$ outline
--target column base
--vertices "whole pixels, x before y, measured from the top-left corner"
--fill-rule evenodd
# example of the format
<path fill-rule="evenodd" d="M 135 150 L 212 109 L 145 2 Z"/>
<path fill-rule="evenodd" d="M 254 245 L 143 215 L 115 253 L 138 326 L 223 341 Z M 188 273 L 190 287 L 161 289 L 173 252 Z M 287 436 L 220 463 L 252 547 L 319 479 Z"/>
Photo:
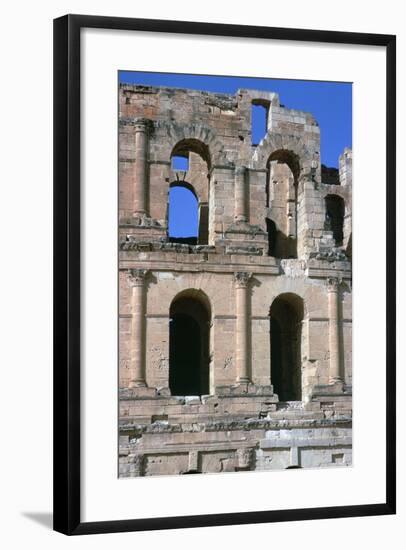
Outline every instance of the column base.
<path fill-rule="evenodd" d="M 338 378 L 331 378 L 329 381 L 329 386 L 332 386 L 336 392 L 342 392 L 344 389 L 344 383 L 341 377 L 336 377 Z"/>
<path fill-rule="evenodd" d="M 134 212 L 131 220 L 132 224 L 136 226 L 137 228 L 138 226 L 145 227 L 155 227 L 153 226 L 161 227 L 158 221 L 154 218 L 153 218 L 145 212 Z"/>
<path fill-rule="evenodd" d="M 145 381 L 143 380 L 133 380 L 135 381 L 130 381 L 129 386 L 130 389 L 141 387 L 146 387 L 147 385 Z"/>
<path fill-rule="evenodd" d="M 128 392 L 130 397 L 133 398 L 153 398 L 157 396 L 157 389 L 154 387 L 148 387 L 145 385 L 143 386 L 137 386 L 129 387 Z"/>
<path fill-rule="evenodd" d="M 135 212 L 130 215 L 124 215 L 120 218 L 119 223 L 120 227 L 125 228 L 163 228 L 159 221 L 153 218 L 146 213 L 139 212 Z"/>
<path fill-rule="evenodd" d="M 352 387 L 344 384 L 343 380 L 333 380 L 326 384 L 315 385 L 311 394 L 311 399 L 320 397 L 347 396 L 352 396 Z"/>

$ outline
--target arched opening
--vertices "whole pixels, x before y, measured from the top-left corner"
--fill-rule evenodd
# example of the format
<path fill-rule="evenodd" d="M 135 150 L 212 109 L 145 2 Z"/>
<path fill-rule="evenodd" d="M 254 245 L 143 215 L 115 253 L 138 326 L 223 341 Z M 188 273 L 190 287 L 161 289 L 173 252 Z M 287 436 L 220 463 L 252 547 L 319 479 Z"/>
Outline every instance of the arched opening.
<path fill-rule="evenodd" d="M 284 150 L 278 150 L 271 154 L 267 164 L 266 206 L 268 207 L 269 217 L 267 220 L 268 233 L 269 245 L 269 255 L 279 258 L 297 258 L 297 185 L 299 170 L 299 163 L 297 157 L 292 152 Z M 269 224 L 270 220 L 274 224 Z"/>
<path fill-rule="evenodd" d="M 303 301 L 299 296 L 289 293 L 278 296 L 274 301 L 270 309 L 270 334 L 271 356 L 271 381 L 273 385 L 275 393 L 278 394 L 280 401 L 300 401 L 302 397 L 301 352 L 301 332 L 303 316 Z"/>
<path fill-rule="evenodd" d="M 211 168 L 211 161 L 209 149 L 207 145 L 203 142 L 197 139 L 192 138 L 181 140 L 175 145 L 171 153 L 171 159 L 173 156 L 178 157 L 184 157 L 189 158 L 189 165 L 190 163 L 190 153 L 193 153 L 201 157 L 201 158 L 206 164 L 208 170 L 212 169 Z"/>
<path fill-rule="evenodd" d="M 195 139 L 183 139 L 176 144 L 171 153 L 171 164 L 175 181 L 171 185 L 169 193 L 169 236 L 172 241 L 176 238 L 176 242 L 192 242 L 192 244 L 208 244 L 209 200 L 209 177 L 211 165 L 210 153 L 207 145 L 199 140 Z M 191 198 L 184 192 L 177 191 L 177 204 L 179 208 L 171 209 L 172 187 L 179 187 L 191 190 L 196 200 L 196 205 L 191 206 Z M 172 225 L 187 224 L 182 235 L 172 233 Z M 189 240 L 191 236 L 195 238 L 194 242 Z M 194 221 L 188 221 L 192 215 Z M 193 228 L 193 235 L 189 232 Z"/>
<path fill-rule="evenodd" d="M 210 356 L 209 352 L 210 330 L 210 320 L 211 316 L 209 303 L 204 294 L 198 291 L 189 290 L 182 293 L 175 298 L 170 308 L 169 345 L 169 385 L 172 395 L 202 395 L 209 394 L 209 368 Z"/>
<path fill-rule="evenodd" d="M 176 242 L 188 244 L 196 244 L 198 240 L 198 201 L 193 189 L 187 182 L 173 182 L 170 186 L 169 194 L 168 215 L 168 236 L 170 242 Z"/>
<path fill-rule="evenodd" d="M 342 197 L 335 195 L 327 195 L 325 198 L 326 215 L 325 222 L 325 229 L 333 232 L 333 237 L 337 246 L 342 246 L 344 234 L 343 233 L 344 216 L 345 212 L 345 203 Z"/>

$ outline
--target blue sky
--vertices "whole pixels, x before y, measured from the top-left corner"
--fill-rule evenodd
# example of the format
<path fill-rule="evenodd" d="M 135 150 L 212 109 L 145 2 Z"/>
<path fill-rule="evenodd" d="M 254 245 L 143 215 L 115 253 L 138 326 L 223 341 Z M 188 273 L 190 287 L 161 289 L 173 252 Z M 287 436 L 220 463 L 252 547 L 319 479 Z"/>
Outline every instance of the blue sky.
<path fill-rule="evenodd" d="M 280 101 L 285 107 L 300 110 L 311 112 L 319 123 L 321 135 L 321 162 L 330 167 L 338 167 L 338 158 L 345 146 L 352 147 L 352 84 L 348 83 L 271 79 L 266 79 L 242 77 L 231 77 L 142 72 L 120 71 L 119 78 L 121 82 L 146 85 L 188 88 L 216 92 L 233 94 L 240 88 L 247 88 L 277 92 L 280 97 Z M 170 235 L 176 236 L 197 235 L 196 200 L 190 192 L 184 189 L 174 187 L 170 192 L 169 227 Z M 254 134 L 253 141 L 259 141 Z M 259 116 L 259 112 L 253 116 Z"/>

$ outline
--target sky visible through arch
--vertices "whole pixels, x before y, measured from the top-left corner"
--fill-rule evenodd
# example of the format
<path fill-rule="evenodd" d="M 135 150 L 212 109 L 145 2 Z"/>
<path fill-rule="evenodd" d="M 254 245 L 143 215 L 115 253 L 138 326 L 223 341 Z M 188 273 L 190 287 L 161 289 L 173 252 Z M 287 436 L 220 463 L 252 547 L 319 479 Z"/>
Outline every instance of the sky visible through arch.
<path fill-rule="evenodd" d="M 352 147 L 352 83 L 347 83 L 242 77 L 232 77 L 127 71 L 119 71 L 119 82 L 134 84 L 195 89 L 211 92 L 234 94 L 240 88 L 245 88 L 277 92 L 280 97 L 280 103 L 286 107 L 312 113 L 320 126 L 321 143 L 320 148 L 321 163 L 330 167 L 338 167 L 338 158 L 345 147 Z M 169 235 L 176 237 L 197 235 L 197 201 L 191 192 L 178 186 L 170 189 L 169 220 Z M 255 117 L 260 117 L 260 111 L 253 110 L 253 126 L 257 128 Z M 253 133 L 253 143 L 259 141 Z"/>

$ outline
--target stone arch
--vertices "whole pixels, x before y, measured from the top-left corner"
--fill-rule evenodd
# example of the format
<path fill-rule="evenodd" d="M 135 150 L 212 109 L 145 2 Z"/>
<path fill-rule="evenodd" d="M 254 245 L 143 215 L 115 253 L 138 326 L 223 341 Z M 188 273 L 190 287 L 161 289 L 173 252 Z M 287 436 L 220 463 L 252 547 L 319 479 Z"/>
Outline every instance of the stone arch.
<path fill-rule="evenodd" d="M 303 253 L 304 243 L 303 237 L 306 220 L 306 209 L 300 207 L 305 196 L 306 183 L 310 182 L 310 187 L 315 188 L 320 179 L 320 165 L 319 152 L 308 148 L 304 142 L 303 136 L 289 135 L 270 131 L 255 150 L 252 161 L 252 168 L 258 170 L 266 170 L 266 185 L 265 194 L 269 202 L 270 194 L 270 177 L 275 165 L 283 165 L 288 168 L 293 178 L 293 184 L 286 187 L 284 205 L 280 204 L 279 215 L 275 214 L 275 209 L 265 207 L 266 213 L 265 217 L 270 219 L 276 224 L 278 231 L 278 243 L 275 254 L 282 258 L 296 258 Z M 290 179 L 286 173 L 285 178 Z"/>
<path fill-rule="evenodd" d="M 176 173 L 177 180 L 170 185 L 174 186 L 177 185 L 190 190 L 196 196 L 198 203 L 198 238 L 197 242 L 200 244 L 208 244 L 209 240 L 209 203 L 210 181 L 210 174 L 212 163 L 211 151 L 209 145 L 204 141 L 198 138 L 205 136 L 198 132 L 192 134 L 199 137 L 191 137 L 191 133 L 186 138 L 187 132 L 175 132 L 176 141 L 171 148 L 169 158 L 176 156 L 188 157 L 189 162 L 187 172 L 183 172 L 183 176 Z M 187 179 L 189 181 L 181 181 L 182 177 Z"/>
<path fill-rule="evenodd" d="M 206 163 L 209 171 L 211 167 L 211 159 L 210 150 L 207 144 L 199 139 L 191 138 L 184 138 L 176 142 L 171 152 L 171 158 L 174 156 L 184 156 L 191 152 L 193 152 L 200 156 Z"/>
<path fill-rule="evenodd" d="M 282 144 L 275 138 L 274 140 L 266 139 L 268 146 L 261 152 L 267 155 L 266 162 L 264 157 L 266 172 L 266 188 L 267 226 L 269 226 L 268 218 L 275 224 L 277 230 L 274 236 L 268 230 L 269 250 L 270 255 L 281 258 L 296 258 L 298 245 L 298 204 L 300 175 L 302 171 L 301 165 L 303 153 L 303 144 L 299 144 L 294 150 L 278 147 Z M 271 245 L 274 240 L 274 246 Z"/>
<path fill-rule="evenodd" d="M 303 137 L 294 136 L 281 133 L 270 132 L 264 138 L 255 150 L 252 161 L 252 169 L 266 169 L 271 157 L 278 154 L 287 160 L 282 161 L 287 163 L 291 169 L 296 181 L 299 182 L 300 178 L 304 176 L 311 176 L 311 168 L 318 168 L 319 164 L 319 159 L 318 152 L 313 155 L 303 142 Z"/>
<path fill-rule="evenodd" d="M 183 139 L 175 144 L 170 153 L 170 159 L 177 156 L 183 157 L 187 157 L 189 161 L 188 171 L 176 171 L 176 180 L 172 184 L 186 187 L 194 193 L 199 202 L 207 203 L 208 201 L 211 159 L 210 151 L 206 144 L 196 139 Z"/>
<path fill-rule="evenodd" d="M 346 188 L 341 186 L 329 186 L 328 184 L 324 184 L 321 193 L 324 199 L 327 195 L 335 195 L 342 198 L 345 202 L 346 203 L 346 207 L 349 206 L 351 196 Z"/>
<path fill-rule="evenodd" d="M 269 311 L 270 323 L 271 367 L 271 382 L 281 401 L 302 401 L 302 373 L 301 356 L 302 334 L 302 323 L 305 313 L 305 305 L 303 299 L 297 294 L 288 292 L 278 295 L 273 301 Z"/>
<path fill-rule="evenodd" d="M 172 395 L 201 395 L 209 393 L 210 377 L 210 343 L 211 307 L 209 299 L 203 291 L 196 289 L 186 289 L 177 294 L 171 302 L 169 312 L 170 317 L 169 330 L 169 385 Z"/>
<path fill-rule="evenodd" d="M 190 183 L 188 181 L 182 180 L 174 180 L 176 181 L 172 181 L 169 185 L 169 188 L 177 187 L 181 187 L 186 189 L 190 191 L 198 201 L 199 197 L 194 186 Z"/>
<path fill-rule="evenodd" d="M 178 143 L 189 143 L 200 148 L 203 153 L 211 160 L 208 164 L 209 171 L 215 165 L 220 165 L 229 164 L 226 159 L 223 143 L 220 140 L 214 130 L 201 124 L 179 125 L 175 123 L 164 123 L 164 127 L 166 135 L 166 147 L 163 154 L 169 159 L 172 153 L 176 148 Z"/>
<path fill-rule="evenodd" d="M 190 298 L 201 302 L 207 310 L 210 316 L 212 315 L 212 309 L 211 302 L 207 294 L 202 289 L 198 288 L 188 288 L 180 291 L 172 298 L 171 304 L 177 300 L 181 298 Z"/>
<path fill-rule="evenodd" d="M 300 157 L 296 153 L 291 150 L 281 149 L 277 149 L 272 152 L 269 156 L 266 166 L 268 170 L 270 165 L 274 160 L 281 164 L 286 164 L 289 168 L 292 173 L 294 180 L 294 184 L 297 186 L 300 174 Z"/>
<path fill-rule="evenodd" d="M 268 235 L 268 254 L 278 258 L 297 258 L 297 208 L 298 194 L 297 175 L 299 171 L 299 163 L 296 155 L 284 150 L 277 150 L 272 153 L 267 161 L 266 190 L 267 210 L 266 223 Z"/>

